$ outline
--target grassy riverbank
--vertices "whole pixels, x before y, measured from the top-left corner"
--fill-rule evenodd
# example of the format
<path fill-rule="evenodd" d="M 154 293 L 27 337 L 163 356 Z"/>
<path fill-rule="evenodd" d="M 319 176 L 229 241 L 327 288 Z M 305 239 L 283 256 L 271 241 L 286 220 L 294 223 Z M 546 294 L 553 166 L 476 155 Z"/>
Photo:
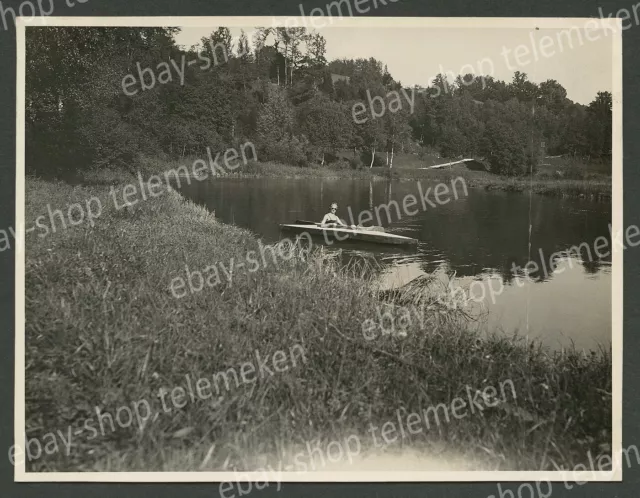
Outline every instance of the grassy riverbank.
<path fill-rule="evenodd" d="M 58 210 L 97 196 L 103 209 L 93 228 L 86 222 L 42 237 L 38 229 L 26 235 L 26 428 L 29 439 L 59 430 L 73 435 L 69 456 L 59 440 L 60 451 L 27 464 L 30 470 L 215 470 L 253 465 L 257 456 L 268 455 L 272 462 L 288 458 L 307 441 L 319 439 L 321 448 L 334 439 L 355 433 L 363 443 L 372 440 L 367 427 L 397 420 L 398 409 L 419 413 L 441 403 L 449 407 L 457 396 L 467 401 L 467 388 L 482 390 L 512 382 L 517 397 L 460 419 L 452 418 L 388 446 L 389 451 L 417 449 L 442 461 L 458 459 L 471 467 L 530 470 L 568 468 L 611 449 L 611 360 L 609 352 L 590 355 L 567 351 L 553 355 L 538 346 L 497 336 L 482 340 L 462 315 L 413 290 L 392 295 L 396 303 L 412 302 L 423 310 L 423 319 L 438 326 L 424 330 L 415 318 L 406 329 L 406 338 L 383 337 L 369 342 L 363 336 L 362 325 L 368 318 L 377 321 L 381 302 L 359 270 L 342 271 L 325 252 L 300 253 L 288 260 L 270 257 L 254 271 L 236 269 L 230 281 L 221 274 L 221 282 L 177 299 L 169 288 L 174 277 L 186 278 L 186 269 L 204 272 L 209 265 L 247 260 L 247 251 L 261 249 L 251 232 L 224 224 L 171 190 L 127 208 L 116 209 L 105 185 L 78 186 L 27 179 L 26 224 L 47 213 L 47 204 Z M 187 387 L 186 376 L 195 381 L 255 360 L 255 350 L 265 359 L 297 346 L 304 350 L 304 360 L 287 370 L 231 389 L 209 399 L 188 400 L 185 406 L 164 411 L 159 388 Z M 86 427 L 99 428 L 95 406 L 115 419 L 121 407 L 131 407 L 143 399 L 159 414 L 140 427 L 135 421 L 129 426 L 94 432 Z M 116 179 L 103 178 L 95 183 L 113 183 Z"/>

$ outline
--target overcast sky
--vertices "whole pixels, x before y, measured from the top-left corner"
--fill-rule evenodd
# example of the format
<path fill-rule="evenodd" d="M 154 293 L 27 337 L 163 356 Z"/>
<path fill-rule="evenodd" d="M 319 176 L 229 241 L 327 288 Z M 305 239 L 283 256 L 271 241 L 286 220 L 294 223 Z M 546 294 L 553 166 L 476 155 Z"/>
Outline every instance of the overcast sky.
<path fill-rule="evenodd" d="M 566 88 L 568 99 L 587 105 L 599 91 L 612 91 L 612 34 L 604 29 L 590 30 L 587 37 L 583 28 L 577 31 L 561 33 L 562 29 L 551 29 L 476 27 L 463 28 L 405 27 L 345 27 L 329 26 L 318 30 L 326 38 L 326 56 L 329 61 L 338 58 L 375 58 L 386 64 L 391 75 L 405 86 L 426 86 L 438 72 L 491 74 L 498 79 L 510 81 L 516 69 L 526 73 L 531 81 L 539 83 L 547 79 L 555 79 Z M 203 36 L 208 36 L 216 27 L 186 27 L 176 37 L 176 42 L 186 48 L 198 43 Z M 241 27 L 231 27 L 233 37 L 239 36 Z M 252 33 L 255 27 L 244 28 L 247 33 Z M 510 51 L 505 57 L 503 52 L 505 48 Z M 534 47 L 538 54 L 538 61 L 534 55 Z"/>

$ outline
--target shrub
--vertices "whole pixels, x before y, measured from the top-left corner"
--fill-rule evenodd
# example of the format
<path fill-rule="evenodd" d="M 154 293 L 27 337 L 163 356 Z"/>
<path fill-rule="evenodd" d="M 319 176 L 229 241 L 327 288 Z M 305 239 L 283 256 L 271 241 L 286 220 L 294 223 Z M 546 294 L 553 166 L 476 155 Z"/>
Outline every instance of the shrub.
<path fill-rule="evenodd" d="M 562 172 L 562 177 L 568 179 L 577 180 L 582 180 L 585 176 L 585 171 L 583 165 L 582 167 L 575 162 L 571 162 Z"/>
<path fill-rule="evenodd" d="M 348 159 L 351 169 L 358 170 L 356 169 L 361 169 L 365 166 L 364 165 L 361 158 L 357 156 L 352 158 Z"/>
<path fill-rule="evenodd" d="M 361 154 L 360 158 L 362 163 L 368 167 L 371 163 L 371 150 L 364 150 Z M 386 161 L 377 154 L 374 157 L 373 167 L 379 167 L 386 166 Z"/>
<path fill-rule="evenodd" d="M 342 162 L 343 159 L 339 156 L 337 155 L 333 152 L 325 152 L 324 158 L 325 160 L 325 164 L 329 164 L 338 162 Z"/>
<path fill-rule="evenodd" d="M 309 162 L 307 155 L 307 151 L 308 143 L 304 137 L 300 138 L 293 136 L 285 137 L 273 143 L 266 143 L 261 144 L 261 151 L 263 160 L 279 162 L 286 164 L 291 164 L 301 166 L 308 166 Z"/>
<path fill-rule="evenodd" d="M 344 159 L 340 159 L 331 163 L 331 168 L 334 169 L 340 170 L 349 169 L 351 168 L 350 162 Z"/>

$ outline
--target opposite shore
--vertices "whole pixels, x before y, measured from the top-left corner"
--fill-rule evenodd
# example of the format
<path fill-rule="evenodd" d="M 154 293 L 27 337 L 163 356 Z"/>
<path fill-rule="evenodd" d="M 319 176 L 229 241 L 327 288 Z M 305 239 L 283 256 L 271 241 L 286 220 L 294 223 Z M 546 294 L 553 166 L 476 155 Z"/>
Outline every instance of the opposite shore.
<path fill-rule="evenodd" d="M 166 176 L 167 171 L 174 171 L 176 176 L 182 178 L 187 177 L 194 181 L 202 181 L 208 178 L 222 177 L 231 178 L 275 178 L 298 179 L 310 178 L 331 179 L 353 179 L 377 181 L 419 181 L 427 183 L 447 183 L 456 178 L 462 178 L 469 188 L 525 193 L 532 193 L 540 195 L 578 197 L 596 200 L 610 200 L 612 189 L 611 177 L 606 175 L 596 175 L 580 179 L 558 178 L 550 178 L 543 175 L 509 177 L 496 175 L 486 171 L 476 171 L 468 169 L 462 164 L 452 168 L 435 169 L 368 167 L 359 169 L 339 168 L 334 166 L 324 167 L 316 166 L 302 167 L 277 163 L 248 160 L 242 148 L 242 162 L 228 167 L 220 165 L 214 161 L 211 167 L 207 166 L 208 159 L 200 158 L 177 160 L 142 158 L 135 174 L 130 170 L 120 169 L 83 172 L 76 181 L 83 184 L 87 181 L 93 183 L 116 184 L 130 176 L 148 178 L 153 175 Z M 236 151 L 234 160 L 240 156 Z"/>

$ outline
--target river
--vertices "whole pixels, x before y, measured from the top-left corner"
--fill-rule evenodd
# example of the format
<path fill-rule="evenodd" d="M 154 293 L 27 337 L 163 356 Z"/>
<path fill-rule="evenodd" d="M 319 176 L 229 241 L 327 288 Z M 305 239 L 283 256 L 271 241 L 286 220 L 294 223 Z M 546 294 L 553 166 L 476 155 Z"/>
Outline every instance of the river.
<path fill-rule="evenodd" d="M 416 215 L 387 216 L 385 211 L 379 219 L 387 231 L 419 239 L 417 249 L 399 249 L 392 246 L 363 246 L 355 243 L 335 244 L 329 250 L 340 247 L 345 258 L 373 258 L 379 265 L 377 277 L 384 288 L 400 286 L 425 273 L 433 273 L 447 279 L 453 276 L 453 288 L 460 286 L 473 301 L 481 302 L 487 313 L 483 325 L 484 329 L 511 335 L 515 333 L 542 340 L 546 346 L 556 349 L 572 344 L 585 349 L 609 348 L 611 340 L 611 273 L 610 238 L 611 204 L 580 199 L 553 197 L 479 189 L 459 190 L 458 199 L 424 210 L 418 202 Z M 206 207 L 221 221 L 250 229 L 266 241 L 273 242 L 287 235 L 280 232 L 279 225 L 301 219 L 320 221 L 333 201 L 339 204 L 339 216 L 351 224 L 349 212 L 357 219 L 359 213 L 396 200 L 400 206 L 408 194 L 418 195 L 417 182 L 400 181 L 337 179 L 211 179 L 182 185 L 181 191 L 185 196 Z M 604 239 L 594 248 L 597 237 L 604 237 L 609 245 L 602 249 Z M 581 244 L 580 250 L 557 255 Z"/>

